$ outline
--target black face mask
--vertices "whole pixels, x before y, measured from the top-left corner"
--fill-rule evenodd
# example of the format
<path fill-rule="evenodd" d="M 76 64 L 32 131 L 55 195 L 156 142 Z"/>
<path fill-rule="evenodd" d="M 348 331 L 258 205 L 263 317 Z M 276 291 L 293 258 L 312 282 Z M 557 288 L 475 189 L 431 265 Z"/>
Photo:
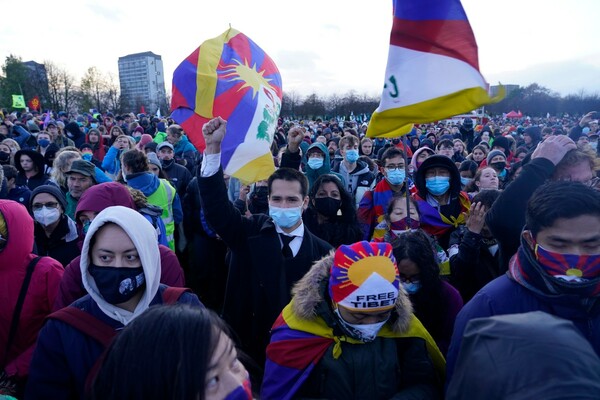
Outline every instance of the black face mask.
<path fill-rule="evenodd" d="M 266 214 L 268 213 L 268 187 L 264 186 L 259 187 L 255 187 L 254 191 L 250 197 L 250 201 L 248 207 L 249 211 L 253 214 L 257 214 L 261 213 Z"/>
<path fill-rule="evenodd" d="M 493 168 L 499 171 L 502 171 L 506 166 L 506 162 L 500 161 L 502 162 L 495 162 L 490 164 Z"/>
<path fill-rule="evenodd" d="M 173 159 L 169 160 L 161 160 L 160 162 L 163 168 L 169 168 L 175 161 L 174 157 Z"/>
<path fill-rule="evenodd" d="M 2 152 L 0 152 L 0 164 L 6 164 L 10 163 L 10 153 Z"/>
<path fill-rule="evenodd" d="M 88 270 L 91 276 L 93 277 L 97 287 L 104 300 L 113 305 L 124 303 L 131 299 L 138 293 L 145 288 L 146 285 L 143 267 L 134 268 L 118 267 L 101 267 L 90 263 Z"/>
<path fill-rule="evenodd" d="M 392 144 L 396 145 L 400 143 L 400 139 L 395 138 L 397 139 L 392 139 Z"/>
<path fill-rule="evenodd" d="M 328 197 L 324 197 L 320 198 L 315 198 L 314 203 L 316 208 L 318 212 L 324 216 L 329 217 L 336 217 L 337 213 L 341 206 L 341 200 Z"/>

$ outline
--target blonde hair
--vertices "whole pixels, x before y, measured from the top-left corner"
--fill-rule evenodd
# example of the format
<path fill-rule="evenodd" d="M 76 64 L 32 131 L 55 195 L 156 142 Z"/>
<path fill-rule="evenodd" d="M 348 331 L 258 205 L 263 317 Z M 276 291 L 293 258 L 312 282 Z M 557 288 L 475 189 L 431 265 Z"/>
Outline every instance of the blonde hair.
<path fill-rule="evenodd" d="M 141 190 L 135 189 L 129 186 L 126 186 L 130 193 L 137 209 L 140 209 L 145 207 L 148 205 L 147 198 Z"/>
<path fill-rule="evenodd" d="M 8 230 L 7 226 L 6 221 L 3 214 L 1 212 L 0 214 L 0 250 L 1 250 L 6 246 L 8 238 Z"/>
<path fill-rule="evenodd" d="M 51 174 L 51 179 L 61 187 L 66 187 L 66 177 L 65 172 L 69 169 L 71 164 L 73 160 L 81 158 L 81 153 L 74 151 L 68 150 L 64 150 L 57 153 L 55 159 L 53 163 L 53 168 Z"/>

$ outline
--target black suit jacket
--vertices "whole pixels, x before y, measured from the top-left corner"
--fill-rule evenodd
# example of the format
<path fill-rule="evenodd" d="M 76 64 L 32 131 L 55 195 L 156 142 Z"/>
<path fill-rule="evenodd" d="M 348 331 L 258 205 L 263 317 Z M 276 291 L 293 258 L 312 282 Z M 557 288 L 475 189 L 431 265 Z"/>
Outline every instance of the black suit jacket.
<path fill-rule="evenodd" d="M 282 310 L 290 302 L 292 285 L 308 271 L 313 263 L 329 253 L 333 249 L 330 245 L 314 235 L 305 227 L 303 241 L 298 253 L 295 257 L 286 259 L 282 256 L 280 239 L 271 218 L 263 213 L 245 217 L 229 202 L 223 178 L 223 173 L 221 169 L 215 175 L 205 178 L 198 176 L 198 185 L 203 209 L 208 223 L 230 248 L 229 274 L 222 317 L 228 322 L 240 339 L 243 348 L 259 365 L 263 365 L 271 327 Z"/>

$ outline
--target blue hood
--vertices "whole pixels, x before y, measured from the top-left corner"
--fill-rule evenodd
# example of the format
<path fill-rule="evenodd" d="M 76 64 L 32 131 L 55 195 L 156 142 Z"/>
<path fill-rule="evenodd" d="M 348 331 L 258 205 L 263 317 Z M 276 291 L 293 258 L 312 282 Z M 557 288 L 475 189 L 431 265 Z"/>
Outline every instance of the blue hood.
<path fill-rule="evenodd" d="M 150 172 L 145 172 L 138 174 L 133 174 L 133 176 L 128 179 L 127 184 L 131 187 L 138 190 L 142 191 L 145 196 L 149 196 L 156 191 L 160 184 L 160 179 Z"/>

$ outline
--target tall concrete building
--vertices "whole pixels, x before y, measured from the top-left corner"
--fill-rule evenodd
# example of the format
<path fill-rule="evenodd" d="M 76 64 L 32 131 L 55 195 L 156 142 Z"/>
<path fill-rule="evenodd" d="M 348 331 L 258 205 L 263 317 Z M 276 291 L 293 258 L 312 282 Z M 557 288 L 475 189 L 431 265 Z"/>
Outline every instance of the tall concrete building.
<path fill-rule="evenodd" d="M 161 114 L 166 113 L 166 94 L 165 90 L 163 65 L 161 57 L 149 51 L 145 52 L 127 55 L 119 58 L 118 63 L 121 98 L 122 104 L 124 109 L 129 109 L 134 112 L 140 112 L 142 105 L 148 114 L 155 114 L 158 109 L 161 108 Z"/>

